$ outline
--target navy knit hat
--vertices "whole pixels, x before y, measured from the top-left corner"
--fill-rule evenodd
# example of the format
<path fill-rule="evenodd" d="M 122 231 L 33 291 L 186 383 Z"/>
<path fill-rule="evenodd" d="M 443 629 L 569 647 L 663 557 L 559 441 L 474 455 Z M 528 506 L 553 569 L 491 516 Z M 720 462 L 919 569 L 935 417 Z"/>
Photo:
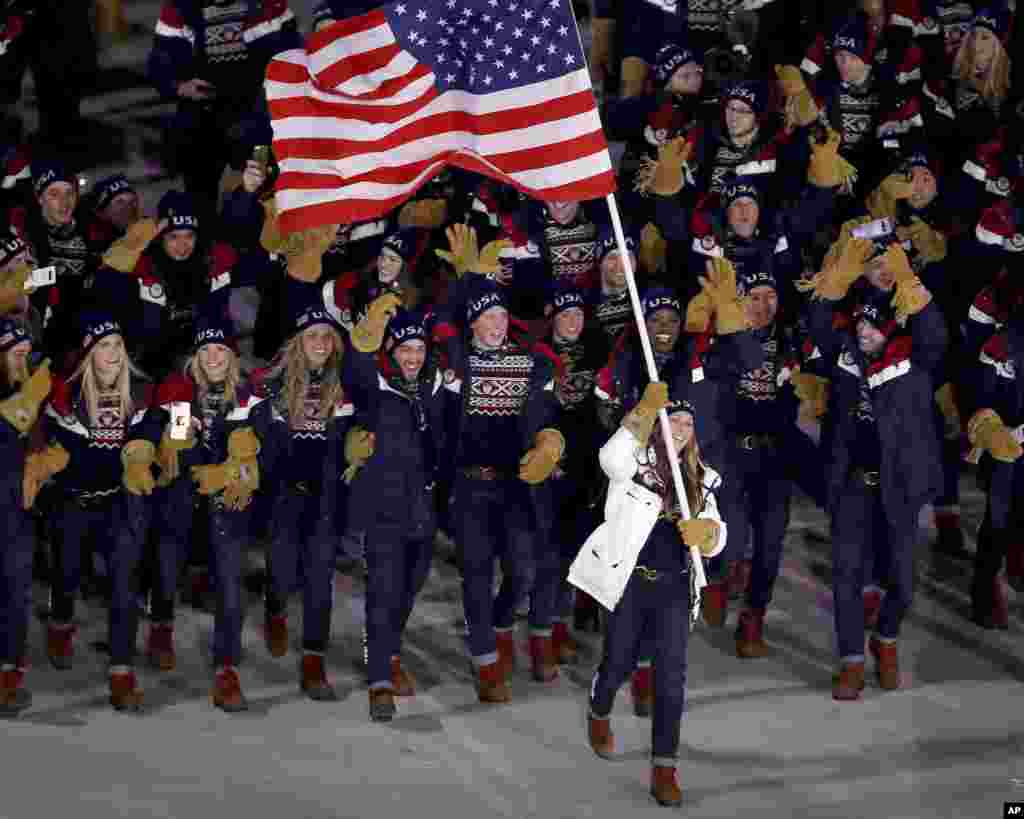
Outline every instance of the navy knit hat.
<path fill-rule="evenodd" d="M 730 100 L 736 100 L 747 104 L 758 118 L 766 111 L 768 94 L 767 89 L 762 82 L 751 80 L 742 80 L 729 85 L 722 97 L 722 104 L 723 110 Z"/>
<path fill-rule="evenodd" d="M 600 233 L 598 237 L 597 260 L 599 266 L 608 255 L 614 251 L 618 251 L 618 243 L 611 227 L 606 227 Z M 636 240 L 627 233 L 625 236 L 626 247 L 629 252 L 635 256 L 637 245 Z"/>
<path fill-rule="evenodd" d="M 23 323 L 11 317 L 4 317 L 0 319 L 0 353 L 5 353 L 15 346 L 24 341 L 31 341 L 31 336 Z"/>
<path fill-rule="evenodd" d="M 654 77 L 659 86 L 665 86 L 680 67 L 688 63 L 693 62 L 702 65 L 704 56 L 699 52 L 684 45 L 676 43 L 671 43 L 661 47 L 655 56 Z"/>
<path fill-rule="evenodd" d="M 734 177 L 730 180 L 727 180 L 721 191 L 721 200 L 723 209 L 727 209 L 737 200 L 745 197 L 753 199 L 759 206 L 761 202 L 761 193 L 756 183 L 748 177 Z"/>
<path fill-rule="evenodd" d="M 971 24 L 971 28 L 985 28 L 992 32 L 1004 45 L 1010 30 L 1010 16 L 1004 8 L 985 7 L 976 13 Z"/>
<path fill-rule="evenodd" d="M 664 309 L 671 309 L 681 316 L 683 312 L 680 301 L 672 291 L 666 288 L 655 288 L 645 292 L 641 300 L 643 315 L 646 321 L 654 312 Z"/>
<path fill-rule="evenodd" d="M 93 190 L 93 195 L 95 199 L 95 210 L 100 211 L 107 207 L 117 195 L 124 193 L 137 193 L 123 174 L 115 174 L 98 181 Z"/>
<path fill-rule="evenodd" d="M 507 304 L 503 291 L 490 279 L 485 279 L 476 283 L 466 304 L 466 316 L 467 324 L 471 325 L 485 312 L 493 307 L 503 307 L 507 309 Z"/>
<path fill-rule="evenodd" d="M 99 341 L 110 335 L 123 335 L 121 326 L 111 313 L 99 311 L 83 313 L 79 321 L 81 335 L 80 350 L 80 357 L 84 360 Z"/>
<path fill-rule="evenodd" d="M 157 216 L 158 222 L 165 219 L 169 222 L 166 232 L 187 229 L 192 230 L 198 233 L 200 224 L 196 205 L 192 196 L 185 192 L 172 190 L 164 194 L 159 201 L 157 209 Z"/>
<path fill-rule="evenodd" d="M 855 324 L 862 320 L 867 321 L 888 339 L 898 327 L 894 309 L 886 297 L 882 299 L 869 300 L 860 304 L 854 309 L 853 316 Z"/>
<path fill-rule="evenodd" d="M 27 249 L 27 245 L 19 236 L 12 234 L 0 236 L 0 268 L 4 267 L 9 262 Z"/>
<path fill-rule="evenodd" d="M 418 340 L 428 343 L 429 339 L 423 322 L 414 314 L 400 307 L 387 323 L 386 338 L 392 341 L 394 347 L 413 340 Z"/>
<path fill-rule="evenodd" d="M 302 333 L 311 327 L 319 325 L 325 325 L 343 335 L 343 328 L 331 313 L 322 304 L 312 303 L 300 307 L 296 312 L 293 318 L 293 335 Z"/>
<path fill-rule="evenodd" d="M 758 269 L 756 270 L 744 270 L 737 278 L 737 292 L 741 297 L 747 295 L 754 289 L 758 287 L 770 287 L 778 291 L 777 282 L 772 272 Z"/>
<path fill-rule="evenodd" d="M 667 414 L 670 415 L 681 412 L 685 412 L 695 417 L 696 416 L 694 405 L 689 401 L 677 396 L 670 396 L 670 402 L 666 409 Z"/>
<path fill-rule="evenodd" d="M 415 238 L 414 231 L 410 229 L 402 229 L 386 235 L 382 243 L 382 249 L 386 249 L 390 250 L 401 257 L 406 263 L 412 258 L 415 248 Z"/>
<path fill-rule="evenodd" d="M 33 189 L 36 196 L 41 196 L 50 185 L 60 182 L 68 183 L 77 190 L 77 180 L 61 163 L 53 161 L 32 162 L 31 170 Z"/>
<path fill-rule="evenodd" d="M 200 318 L 197 322 L 193 342 L 193 352 L 197 352 L 203 346 L 213 343 L 224 345 L 236 353 L 238 352 L 237 343 L 231 322 L 224 317 L 217 315 L 208 315 Z"/>
<path fill-rule="evenodd" d="M 833 36 L 831 44 L 834 53 L 843 50 L 855 55 L 867 63 L 868 57 L 868 42 L 869 34 L 864 16 L 859 14 L 852 17 L 839 27 Z"/>
<path fill-rule="evenodd" d="M 552 307 L 550 315 L 552 319 L 560 313 L 573 308 L 585 309 L 586 302 L 582 291 L 574 287 L 560 287 L 553 290 L 548 300 L 548 304 Z"/>

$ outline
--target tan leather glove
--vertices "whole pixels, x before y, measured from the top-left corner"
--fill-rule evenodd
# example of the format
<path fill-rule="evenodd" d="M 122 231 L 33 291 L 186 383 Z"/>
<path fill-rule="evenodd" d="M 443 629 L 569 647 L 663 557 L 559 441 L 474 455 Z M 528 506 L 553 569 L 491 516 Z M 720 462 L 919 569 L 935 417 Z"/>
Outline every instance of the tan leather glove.
<path fill-rule="evenodd" d="M 681 190 L 685 183 L 684 165 L 692 155 L 693 147 L 684 137 L 678 137 L 659 146 L 657 160 L 645 156 L 634 180 L 634 190 L 644 193 L 651 193 L 661 196 L 673 196 Z"/>
<path fill-rule="evenodd" d="M 238 511 L 244 510 L 249 504 L 253 495 L 260 485 L 260 475 L 257 457 L 261 449 L 260 441 L 251 428 L 243 427 L 233 431 L 228 437 L 229 471 L 228 480 L 224 490 L 224 501 L 227 508 Z"/>
<path fill-rule="evenodd" d="M 463 223 L 459 223 L 447 228 L 446 233 L 451 250 L 447 251 L 435 249 L 437 256 L 449 263 L 453 268 L 457 277 L 461 278 L 467 272 L 493 275 L 501 272 L 500 253 L 513 245 L 507 240 L 498 240 L 490 242 L 480 252 L 475 229 Z"/>
<path fill-rule="evenodd" d="M 333 224 L 299 231 L 290 235 L 280 252 L 287 258 L 287 274 L 292 278 L 302 282 L 317 283 L 322 275 L 322 257 L 336 239 L 339 225 Z"/>
<path fill-rule="evenodd" d="M 714 257 L 706 262 L 706 276 L 699 279 L 703 289 L 708 295 L 715 313 L 716 333 L 720 335 L 727 335 L 749 329 L 749 323 L 738 295 L 735 268 L 729 260 L 719 257 Z"/>
<path fill-rule="evenodd" d="M 872 221 L 870 216 L 865 216 L 854 218 L 846 221 L 841 226 L 838 238 L 831 246 L 827 252 L 822 263 L 822 270 L 835 266 L 845 249 L 851 238 L 853 238 L 852 232 L 855 228 L 868 223 Z"/>
<path fill-rule="evenodd" d="M 873 219 L 892 218 L 896 216 L 896 201 L 908 199 L 912 193 L 912 186 L 903 173 L 893 173 L 886 177 L 875 190 L 866 198 L 866 205 Z"/>
<path fill-rule="evenodd" d="M 718 543 L 720 528 L 718 521 L 699 518 L 679 519 L 676 523 L 677 529 L 684 544 L 688 546 L 696 546 L 702 555 L 706 557 L 713 555 Z"/>
<path fill-rule="evenodd" d="M 841 141 L 839 134 L 830 127 L 827 131 L 827 140 L 823 143 L 818 143 L 813 136 L 809 136 L 808 140 L 811 147 L 811 154 L 807 177 L 809 183 L 819 188 L 832 188 L 850 184 L 856 177 L 856 168 L 838 154 Z"/>
<path fill-rule="evenodd" d="M 14 312 L 18 307 L 23 297 L 34 292 L 34 288 L 26 289 L 26 284 L 30 281 L 32 270 L 31 264 L 23 263 L 0 275 L 0 315 Z"/>
<path fill-rule="evenodd" d="M 399 226 L 427 229 L 433 229 L 441 227 L 447 219 L 448 208 L 446 199 L 433 198 L 409 202 L 404 205 L 399 212 Z"/>
<path fill-rule="evenodd" d="M 164 430 L 157 453 L 156 462 L 160 469 L 160 475 L 157 481 L 157 487 L 167 487 L 180 476 L 180 466 L 179 455 L 181 451 L 193 449 L 196 441 L 193 429 L 190 422 L 187 437 L 182 440 L 170 438 L 170 428 Z"/>
<path fill-rule="evenodd" d="M 1021 444 L 1017 442 L 1012 433 L 1003 422 L 999 415 L 991 409 L 985 408 L 974 414 L 968 423 L 968 439 L 972 445 L 989 452 L 994 459 L 1006 463 L 1015 463 L 1024 453 Z"/>
<path fill-rule="evenodd" d="M 800 402 L 798 414 L 802 420 L 813 421 L 818 420 L 826 415 L 829 396 L 830 380 L 810 373 L 799 371 L 791 374 L 791 381 L 793 385 L 795 394 Z"/>
<path fill-rule="evenodd" d="M 831 266 L 827 267 L 809 279 L 798 280 L 795 285 L 802 292 L 812 291 L 812 298 L 838 301 L 845 297 L 850 287 L 864 273 L 864 265 L 874 251 L 874 244 L 870 240 L 851 237 L 845 244 Z"/>
<path fill-rule="evenodd" d="M 589 65 L 594 82 L 602 82 L 612 73 L 613 63 L 612 54 L 616 22 L 614 18 L 592 18 L 591 23 L 591 32 L 592 38 L 589 59 Z"/>
<path fill-rule="evenodd" d="M 25 383 L 18 392 L 0 403 L 0 416 L 22 435 L 27 434 L 38 418 L 40 407 L 50 393 L 52 382 L 50 370 L 50 360 L 46 359 Z"/>
<path fill-rule="evenodd" d="M 798 67 L 791 65 L 780 66 L 776 64 L 775 71 L 779 85 L 786 100 L 785 109 L 785 126 L 787 131 L 791 131 L 798 127 L 803 127 L 809 125 L 817 119 L 819 112 L 812 95 L 807 87 L 803 76 Z"/>
<path fill-rule="evenodd" d="M 376 352 L 382 344 L 388 322 L 402 304 L 400 297 L 393 292 L 386 292 L 375 299 L 368 307 L 367 314 L 353 329 L 351 335 L 352 344 L 355 349 L 364 353 Z"/>
<path fill-rule="evenodd" d="M 539 431 L 535 437 L 534 447 L 523 456 L 520 462 L 519 475 L 520 479 L 529 484 L 534 485 L 541 483 L 549 477 L 556 467 L 564 452 L 565 446 L 565 439 L 558 430 L 551 428 L 546 428 Z"/>
<path fill-rule="evenodd" d="M 898 226 L 896 230 L 897 236 L 903 241 L 909 240 L 925 264 L 945 260 L 947 253 L 947 241 L 943 233 L 933 228 L 918 217 L 914 216 L 909 226 Z"/>
<path fill-rule="evenodd" d="M 664 271 L 667 255 L 667 243 L 658 227 L 654 223 L 648 222 L 641 231 L 639 257 L 640 262 L 648 273 L 658 273 Z"/>
<path fill-rule="evenodd" d="M 155 486 L 151 468 L 156 458 L 156 448 L 150 441 L 142 440 L 134 440 L 125 445 L 121 453 L 121 458 L 123 466 L 123 475 L 122 482 L 126 490 L 133 495 L 151 495 Z"/>
<path fill-rule="evenodd" d="M 946 382 L 933 394 L 942 415 L 944 423 L 944 436 L 946 440 L 958 440 L 962 431 L 962 420 L 956 402 L 952 383 Z"/>
<path fill-rule="evenodd" d="M 345 460 L 349 465 L 343 473 L 343 477 L 346 483 L 350 484 L 358 472 L 362 468 L 372 455 L 375 449 L 375 440 L 374 435 L 363 427 L 355 426 L 350 429 L 346 435 L 344 450 Z"/>
<path fill-rule="evenodd" d="M 653 431 L 659 411 L 669 405 L 668 386 L 666 382 L 651 382 L 646 387 L 640 401 L 622 420 L 621 425 L 630 431 L 642 446 L 646 446 Z"/>
<path fill-rule="evenodd" d="M 168 224 L 166 220 L 158 222 L 151 218 L 143 218 L 131 225 L 124 236 L 113 243 L 102 257 L 102 264 L 123 273 L 129 273 L 133 271 L 140 257 L 149 245 Z"/>
<path fill-rule="evenodd" d="M 278 254 L 282 253 L 288 242 L 280 233 L 275 197 L 271 196 L 259 202 L 264 212 L 264 216 L 260 239 L 261 246 L 270 254 Z M 293 240 L 297 244 L 299 240 L 295 233 L 287 238 L 297 237 Z"/>
<path fill-rule="evenodd" d="M 70 459 L 66 450 L 58 443 L 54 443 L 41 450 L 29 453 L 26 459 L 23 477 L 23 507 L 27 510 L 33 506 L 38 493 L 42 486 L 56 474 L 66 468 Z"/>
<path fill-rule="evenodd" d="M 702 290 L 691 299 L 687 306 L 685 321 L 685 328 L 688 333 L 704 333 L 710 325 L 714 312 L 714 308 L 710 297 L 706 291 Z"/>
<path fill-rule="evenodd" d="M 895 277 L 894 293 L 891 303 L 895 309 L 897 322 L 905 322 L 908 317 L 917 314 L 932 301 L 932 295 L 924 286 L 911 267 L 905 251 L 899 244 L 891 244 L 880 258 L 882 263 Z"/>

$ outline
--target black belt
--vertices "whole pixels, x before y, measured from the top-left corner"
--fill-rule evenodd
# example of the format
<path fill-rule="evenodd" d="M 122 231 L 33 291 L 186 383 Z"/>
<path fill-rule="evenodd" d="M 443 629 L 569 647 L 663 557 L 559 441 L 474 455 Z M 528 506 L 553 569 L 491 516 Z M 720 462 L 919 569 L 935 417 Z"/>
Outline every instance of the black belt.
<path fill-rule="evenodd" d="M 750 434 L 737 436 L 736 443 L 740 449 L 748 451 L 764 448 L 772 449 L 776 448 L 778 440 L 778 436 L 771 434 Z"/>
<path fill-rule="evenodd" d="M 291 492 L 298 495 L 310 497 L 315 496 L 320 494 L 320 486 L 317 482 L 303 481 L 298 481 L 287 486 L 287 489 Z"/>
<path fill-rule="evenodd" d="M 494 481 L 512 479 L 515 475 L 512 470 L 489 466 L 473 466 L 462 468 L 461 472 L 466 477 L 474 480 L 489 481 Z"/>
<path fill-rule="evenodd" d="M 639 565 L 634 568 L 634 573 L 638 574 L 641 578 L 649 582 L 653 582 L 673 576 L 676 574 L 673 570 L 663 570 L 652 569 L 645 566 Z M 679 574 L 684 575 L 688 573 L 689 567 L 680 570 Z"/>
<path fill-rule="evenodd" d="M 878 489 L 881 483 L 880 472 L 876 470 L 866 470 L 862 468 L 856 468 L 851 471 L 850 475 L 851 479 L 864 488 L 873 489 Z"/>
<path fill-rule="evenodd" d="M 109 494 L 93 496 L 75 495 L 70 496 L 69 500 L 81 509 L 92 509 L 100 507 L 111 502 L 116 497 L 117 493 L 115 492 Z"/>

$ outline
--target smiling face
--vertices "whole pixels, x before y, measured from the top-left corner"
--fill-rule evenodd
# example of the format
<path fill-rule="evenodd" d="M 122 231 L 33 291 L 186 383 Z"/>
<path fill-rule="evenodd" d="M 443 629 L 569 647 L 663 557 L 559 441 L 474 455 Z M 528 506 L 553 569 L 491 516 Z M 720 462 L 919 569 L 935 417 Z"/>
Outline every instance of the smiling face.
<path fill-rule="evenodd" d="M 404 263 L 402 257 L 397 253 L 389 248 L 383 248 L 378 257 L 378 277 L 380 282 L 384 284 L 389 284 L 397 279 L 401 273 Z"/>
<path fill-rule="evenodd" d="M 175 261 L 187 261 L 195 250 L 197 239 L 196 232 L 190 229 L 179 229 L 166 232 L 162 238 L 162 245 L 167 256 Z"/>
<path fill-rule="evenodd" d="M 889 291 L 893 288 L 895 281 L 894 274 L 889 270 L 886 262 L 879 256 L 870 260 L 865 264 L 864 271 L 864 277 L 874 287 L 882 291 Z"/>
<path fill-rule="evenodd" d="M 54 227 L 65 226 L 71 224 L 78 201 L 78 188 L 68 182 L 58 181 L 47 186 L 38 199 L 43 218 L 47 225 Z"/>
<path fill-rule="evenodd" d="M 118 378 L 125 363 L 125 349 L 122 337 L 118 334 L 113 334 L 103 338 L 97 342 L 91 352 L 92 364 L 96 378 L 102 387 L 108 388 L 114 385 Z"/>
<path fill-rule="evenodd" d="M 208 380 L 212 383 L 221 383 L 225 380 L 231 361 L 232 352 L 230 348 L 218 343 L 210 343 L 203 346 L 198 352 L 199 362 Z"/>
<path fill-rule="evenodd" d="M 673 74 L 666 87 L 669 92 L 679 96 L 693 96 L 700 93 L 703 82 L 703 68 L 695 62 L 689 62 L 679 67 Z"/>
<path fill-rule="evenodd" d="M 577 306 L 562 311 L 553 318 L 553 328 L 555 336 L 561 341 L 574 342 L 578 340 L 583 330 L 585 318 L 583 310 Z"/>
<path fill-rule="evenodd" d="M 618 250 L 611 250 L 600 263 L 600 271 L 603 285 L 606 290 L 619 291 L 626 287 L 626 272 L 620 254 Z M 635 257 L 631 252 L 630 260 L 634 271 L 636 261 Z"/>
<path fill-rule="evenodd" d="M 509 313 L 504 307 L 494 306 L 485 311 L 471 324 L 471 328 L 475 342 L 484 349 L 497 349 L 504 344 L 507 334 L 509 323 Z"/>
<path fill-rule="evenodd" d="M 680 315 L 674 309 L 659 309 L 646 318 L 645 324 L 649 339 L 656 353 L 667 354 L 673 350 L 679 338 L 682 324 Z"/>
<path fill-rule="evenodd" d="M 744 196 L 735 200 L 729 207 L 726 214 L 728 225 L 738 236 L 744 239 L 750 239 L 756 231 L 758 226 L 760 213 L 758 204 L 752 197 Z"/>
<path fill-rule="evenodd" d="M 692 438 L 694 433 L 694 422 L 693 417 L 688 411 L 680 411 L 672 413 L 669 417 L 669 422 L 674 446 L 677 453 L 681 453 L 682 451 Z"/>
<path fill-rule="evenodd" d="M 738 142 L 746 140 L 753 134 L 757 126 L 757 119 L 753 110 L 748 104 L 737 99 L 730 99 L 725 107 L 725 122 L 729 135 L 734 142 Z"/>
<path fill-rule="evenodd" d="M 886 338 L 871 322 L 865 319 L 860 319 L 857 324 L 856 329 L 858 346 L 862 353 L 868 356 L 875 356 L 880 353 L 886 343 Z"/>
<path fill-rule="evenodd" d="M 912 190 L 908 202 L 914 210 L 924 210 L 935 198 L 937 194 L 937 185 L 935 176 L 929 169 L 921 166 L 915 166 L 911 172 L 911 180 Z"/>
<path fill-rule="evenodd" d="M 578 213 L 580 205 L 578 201 L 552 201 L 548 203 L 547 207 L 552 220 L 561 225 L 565 225 L 573 221 Z"/>
<path fill-rule="evenodd" d="M 302 334 L 302 348 L 311 369 L 320 369 L 324 367 L 334 350 L 334 342 L 331 330 L 327 325 L 315 325 L 305 330 Z"/>
<path fill-rule="evenodd" d="M 401 344 L 396 347 L 393 354 L 405 381 L 412 382 L 417 380 L 424 364 L 426 359 L 426 343 L 420 339 L 412 339 Z"/>
<path fill-rule="evenodd" d="M 775 288 L 764 285 L 753 288 L 743 302 L 746 315 L 752 330 L 758 330 L 763 329 L 771 325 L 775 320 L 778 310 L 778 297 Z"/>

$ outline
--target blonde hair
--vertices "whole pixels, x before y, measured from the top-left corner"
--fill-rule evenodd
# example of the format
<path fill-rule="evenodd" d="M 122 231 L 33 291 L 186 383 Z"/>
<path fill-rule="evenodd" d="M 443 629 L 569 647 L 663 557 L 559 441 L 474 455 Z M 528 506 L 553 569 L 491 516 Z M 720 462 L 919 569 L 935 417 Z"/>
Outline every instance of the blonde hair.
<path fill-rule="evenodd" d="M 81 381 L 81 392 L 86 405 L 90 426 L 96 426 L 98 416 L 100 388 L 94 365 L 94 357 L 97 348 L 94 346 L 78 365 L 68 382 Z M 125 349 L 123 363 L 112 391 L 118 393 L 120 414 L 123 424 L 127 427 L 134 410 L 134 403 L 131 397 L 131 376 L 144 378 L 145 374 L 135 365 Z"/>
<path fill-rule="evenodd" d="M 186 376 L 190 377 L 197 384 L 197 400 L 201 402 L 208 392 L 212 383 L 209 378 L 199 358 L 199 349 L 186 361 L 183 369 Z M 235 405 L 237 398 L 238 388 L 241 382 L 241 373 L 239 357 L 233 350 L 227 348 L 231 354 L 224 380 L 224 391 L 225 399 L 228 405 Z"/>
<path fill-rule="evenodd" d="M 968 84 L 976 90 L 989 106 L 997 109 L 1007 98 L 1010 87 L 1011 60 L 1001 40 L 993 34 L 997 47 L 992 63 L 979 81 L 976 69 L 976 57 L 974 45 L 976 29 L 963 39 L 953 63 L 953 77 Z"/>
<path fill-rule="evenodd" d="M 310 364 L 302 346 L 302 332 L 295 334 L 283 347 L 276 363 L 268 373 L 267 380 L 283 378 L 283 389 L 276 403 L 279 411 L 284 412 L 292 423 L 303 417 L 303 401 L 309 381 Z M 334 328 L 329 328 L 334 348 L 324 366 L 324 381 L 318 417 L 323 420 L 329 419 L 333 406 L 344 396 L 340 380 L 341 359 L 344 346 L 340 335 Z"/>

